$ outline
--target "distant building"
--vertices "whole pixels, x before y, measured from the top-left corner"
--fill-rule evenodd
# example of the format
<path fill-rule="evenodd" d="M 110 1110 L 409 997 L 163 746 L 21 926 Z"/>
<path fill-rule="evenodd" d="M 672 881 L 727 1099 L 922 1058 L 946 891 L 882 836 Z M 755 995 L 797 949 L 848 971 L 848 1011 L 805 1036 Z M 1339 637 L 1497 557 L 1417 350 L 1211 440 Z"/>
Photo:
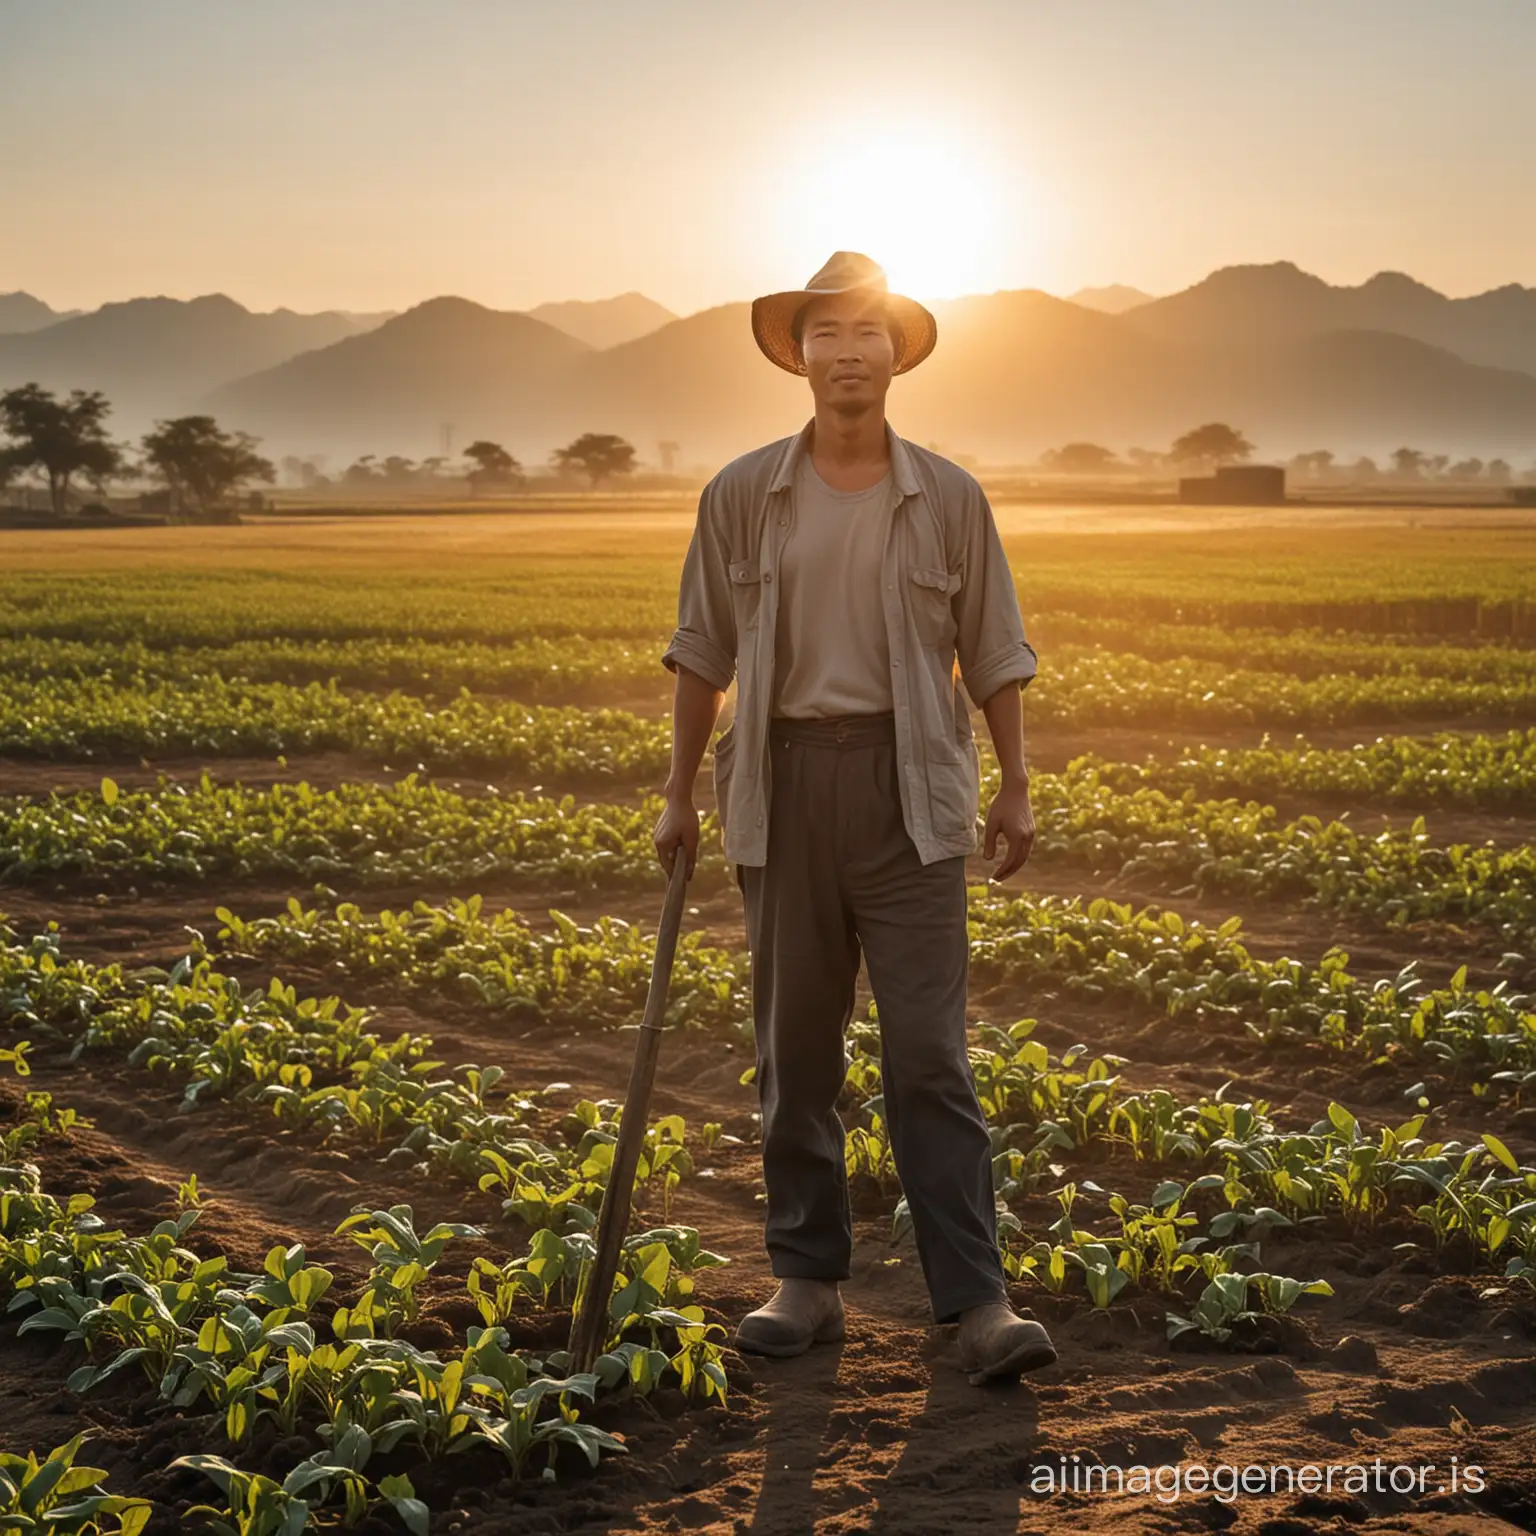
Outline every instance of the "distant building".
<path fill-rule="evenodd" d="M 1230 505 L 1278 505 L 1286 502 L 1286 472 L 1283 466 L 1255 465 L 1235 465 L 1220 467 L 1213 476 L 1182 478 L 1179 483 L 1179 498 L 1182 503 Z"/>

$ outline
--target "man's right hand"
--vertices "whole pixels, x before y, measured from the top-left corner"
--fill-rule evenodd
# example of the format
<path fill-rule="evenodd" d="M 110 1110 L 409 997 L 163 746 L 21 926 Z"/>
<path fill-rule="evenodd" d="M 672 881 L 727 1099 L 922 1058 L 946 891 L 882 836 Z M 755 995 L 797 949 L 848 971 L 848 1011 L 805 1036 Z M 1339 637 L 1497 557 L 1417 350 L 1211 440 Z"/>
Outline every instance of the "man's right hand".
<path fill-rule="evenodd" d="M 659 860 L 670 877 L 678 850 L 682 849 L 686 857 L 686 875 L 691 879 L 695 870 L 700 840 L 700 816 L 690 797 L 667 796 L 653 833 L 653 842 Z"/>

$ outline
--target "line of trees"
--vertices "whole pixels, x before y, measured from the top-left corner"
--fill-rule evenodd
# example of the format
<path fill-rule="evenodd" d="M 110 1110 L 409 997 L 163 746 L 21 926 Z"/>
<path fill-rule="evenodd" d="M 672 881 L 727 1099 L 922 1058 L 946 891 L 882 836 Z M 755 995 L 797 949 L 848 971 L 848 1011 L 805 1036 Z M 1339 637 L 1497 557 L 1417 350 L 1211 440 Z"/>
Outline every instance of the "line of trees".
<path fill-rule="evenodd" d="M 0 393 L 0 487 L 23 475 L 34 475 L 46 484 L 53 516 L 65 517 L 76 481 L 89 484 L 102 495 L 111 479 L 148 475 L 164 483 L 177 516 L 203 521 L 226 519 L 232 498 L 251 482 L 275 480 L 274 466 L 255 451 L 257 441 L 244 433 L 223 430 L 211 415 L 191 415 L 161 421 L 139 441 L 140 460 L 134 461 L 127 446 L 113 441 L 105 428 L 111 405 L 100 391 L 74 390 L 64 398 L 32 382 Z"/>
<path fill-rule="evenodd" d="M 1041 469 L 1072 475 L 1100 475 L 1133 472 L 1151 474 L 1203 469 L 1210 472 L 1224 465 L 1245 462 L 1253 456 L 1256 448 L 1240 431 L 1224 422 L 1204 424 L 1178 437 L 1166 452 L 1133 447 L 1120 456 L 1111 448 L 1092 442 L 1072 442 L 1042 454 L 1038 462 Z M 1405 446 L 1389 454 L 1384 467 L 1368 456 L 1345 462 L 1329 450 L 1319 449 L 1293 455 L 1285 464 L 1292 475 L 1302 480 L 1355 482 L 1389 478 L 1414 481 L 1437 480 L 1453 483 L 1479 481 L 1499 485 L 1514 483 L 1516 470 L 1506 459 L 1454 458 Z M 1524 478 L 1536 478 L 1536 465 Z"/>
<path fill-rule="evenodd" d="M 474 497 L 486 492 L 514 491 L 526 485 L 529 471 L 502 444 L 481 438 L 464 449 L 459 467 L 443 455 L 416 461 L 396 454 L 381 458 L 370 454 L 359 457 L 335 478 L 325 474 L 316 462 L 291 455 L 282 461 L 283 475 L 295 484 L 314 491 L 334 486 L 356 489 L 422 490 L 441 486 L 446 479 L 463 479 Z M 555 474 L 584 476 L 593 488 L 633 473 L 638 466 L 635 447 L 616 434 L 586 433 L 550 454 L 550 468 Z"/>
<path fill-rule="evenodd" d="M 226 430 L 211 415 L 197 414 L 162 420 L 133 447 L 112 440 L 106 425 L 112 407 L 102 391 L 75 390 L 63 397 L 32 382 L 0 393 L 0 488 L 28 476 L 45 483 L 53 516 L 64 518 L 79 483 L 89 485 L 101 496 L 113 480 L 151 478 L 164 486 L 172 513 L 183 520 L 228 521 L 239 496 L 254 484 L 276 482 L 275 465 L 257 452 L 258 440 L 243 432 Z M 558 473 L 584 475 L 593 487 L 632 473 L 637 466 L 635 447 L 614 433 L 585 433 L 551 454 L 551 465 Z M 396 455 L 379 461 L 369 454 L 353 463 L 339 478 L 347 486 L 399 487 L 429 483 L 453 473 L 446 456 L 416 462 Z M 520 488 L 527 480 L 521 463 L 499 443 L 479 439 L 466 449 L 457 475 L 468 483 L 471 494 Z M 289 457 L 282 466 L 299 483 L 314 489 L 335 484 L 311 462 Z"/>

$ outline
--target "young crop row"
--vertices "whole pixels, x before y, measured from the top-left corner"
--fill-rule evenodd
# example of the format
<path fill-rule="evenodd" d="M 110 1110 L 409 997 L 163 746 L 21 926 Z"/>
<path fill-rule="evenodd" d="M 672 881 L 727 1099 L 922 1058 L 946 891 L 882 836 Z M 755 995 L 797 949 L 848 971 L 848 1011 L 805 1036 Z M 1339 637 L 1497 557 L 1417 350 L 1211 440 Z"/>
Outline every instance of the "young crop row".
<path fill-rule="evenodd" d="M 144 646 L 28 641 L 0 642 L 0 752 L 63 757 L 119 753 L 297 751 L 334 747 L 463 765 L 497 761 L 525 735 L 521 709 L 460 692 L 470 688 L 548 699 L 581 699 L 597 692 L 665 694 L 671 681 L 659 662 L 663 634 L 650 645 L 609 640 L 521 641 L 507 647 L 396 641 L 247 641 L 227 648 L 157 652 Z M 1277 659 L 1274 671 L 1255 666 L 1238 651 L 1230 659 L 1147 656 L 1064 642 L 1049 649 L 1024 698 L 1030 721 L 1080 725 L 1181 723 L 1193 726 L 1260 722 L 1281 727 L 1380 722 L 1434 715 L 1529 718 L 1536 707 L 1536 671 L 1511 667 L 1469 676 L 1407 669 L 1300 676 Z M 636 722 L 636 740 L 666 736 L 663 722 Z M 404 690 L 388 697 L 341 691 L 342 685 Z M 633 771 L 654 771 L 655 741 Z M 428 696 L 447 701 L 438 710 L 418 701 Z"/>
<path fill-rule="evenodd" d="M 693 1302 L 695 1272 L 725 1261 L 702 1247 L 695 1229 L 668 1224 L 630 1235 L 608 1308 L 607 1348 L 590 1376 L 568 1377 L 558 1350 L 540 1362 L 508 1353 L 503 1325 L 523 1310 L 573 1304 L 593 1261 L 597 1208 L 611 1171 L 619 1114 L 613 1103 L 577 1102 L 541 1140 L 534 1097 L 504 1091 L 501 1069 L 464 1066 L 442 1074 L 425 1037 L 402 1035 L 386 1043 L 366 1028 L 366 1014 L 332 1000 L 300 999 L 278 983 L 253 992 L 191 959 L 164 975 L 66 960 L 52 931 L 26 942 L 0 928 L 0 1020 L 29 1038 L 13 1049 L 21 1070 L 32 1040 L 127 1053 L 129 1062 L 181 1078 L 188 1106 L 222 1096 L 270 1107 L 275 1116 L 435 1178 L 459 1179 L 503 1197 L 503 1211 L 533 1234 L 525 1252 L 505 1262 L 477 1256 L 465 1284 L 483 1324 L 448 1361 L 409 1342 L 425 1288 L 449 1239 L 483 1237 L 480 1229 L 446 1223 L 418 1233 L 409 1205 L 356 1213 L 341 1225 L 374 1259 L 366 1284 L 346 1305 L 319 1312 L 335 1278 L 294 1246 L 273 1248 L 261 1275 L 235 1275 L 221 1258 L 197 1258 L 182 1245 L 196 1209 L 136 1240 L 104 1229 L 86 1195 L 55 1201 L 16 1156 L 38 1138 L 24 1123 L 7 1136 L 7 1197 L 0 1205 L 0 1293 L 23 1318 L 22 1331 L 54 1331 L 85 1346 L 90 1358 L 69 1380 L 82 1393 L 126 1366 L 141 1368 L 168 1402 L 184 1410 L 206 1402 L 236 1448 L 264 1418 L 334 1447 L 359 1430 L 351 1471 L 405 1443 L 428 1460 L 489 1442 L 519 1475 L 531 1458 L 573 1444 L 590 1456 L 622 1446 L 577 1418 L 574 1399 L 617 1391 L 636 1396 L 668 1382 L 705 1401 L 726 1396 L 719 1329 Z M 682 1117 L 665 1115 L 647 1130 L 637 1181 L 667 1204 L 691 1165 Z M 53 1112 L 47 1129 L 67 1135 L 69 1127 Z"/>
<path fill-rule="evenodd" d="M 1424 1139 L 1425 1114 L 1372 1133 L 1342 1104 L 1331 1103 L 1326 1117 L 1301 1133 L 1277 1125 L 1266 1102 L 1236 1102 L 1222 1094 L 1187 1104 L 1165 1089 L 1130 1092 L 1121 1079 L 1124 1057 L 1090 1055 L 1079 1045 L 1055 1058 L 1033 1035 L 1036 1020 L 1024 1019 L 1007 1030 L 985 1026 L 969 1057 L 993 1140 L 993 1177 L 1007 1272 L 1061 1293 L 1078 1274 L 1093 1305 L 1104 1308 L 1132 1286 L 1186 1309 L 1166 1314 L 1170 1339 L 1194 1330 L 1222 1342 L 1265 1316 L 1283 1313 L 1305 1294 L 1332 1294 L 1325 1281 L 1298 1281 L 1262 1268 L 1261 1245 L 1280 1236 L 1302 1255 L 1311 1234 L 1378 1237 L 1389 1218 L 1405 1218 L 1423 1234 L 1419 1246 L 1443 1263 L 1500 1273 L 1507 1280 L 1536 1288 L 1536 1169 L 1520 1165 L 1501 1140 L 1489 1133 L 1473 1144 Z M 1096 1184 L 1069 1182 L 1052 1191 L 1061 1215 L 1041 1233 L 1029 1231 L 1007 1203 L 1062 1176 L 1061 1160 L 1096 1143 L 1123 1147 L 1166 1175 L 1143 1204 L 1111 1192 L 1101 1232 L 1080 1224 L 1073 1208 L 1082 1193 L 1104 1194 Z M 862 1120 L 847 1136 L 848 1175 L 893 1187 L 896 1176 L 883 1120 L 877 1014 L 872 1006 L 869 1023 L 856 1027 L 844 1096 Z M 911 1225 L 904 1200 L 893 1219 L 897 1235 Z"/>
<path fill-rule="evenodd" d="M 1200 798 L 1233 796 L 1264 800 L 1277 795 L 1334 795 L 1420 804 L 1439 803 L 1480 808 L 1529 807 L 1536 804 L 1536 727 L 1496 734 L 1442 732 L 1425 738 L 1385 737 L 1339 749 L 1319 748 L 1299 738 L 1293 748 L 1266 741 L 1254 748 L 1200 746 L 1188 748 L 1175 760 L 1148 759 L 1140 764 L 1114 762 L 1092 754 L 1073 760 L 1066 774 L 1092 770 L 1106 784 L 1123 793 L 1147 786 L 1173 795 L 1192 794 Z"/>
<path fill-rule="evenodd" d="M 1068 612 L 1040 613 L 1031 626 L 1031 639 L 1038 635 L 1043 648 L 1092 646 L 1104 652 L 1129 653 L 1154 661 L 1186 660 L 1219 662 L 1261 672 L 1282 672 L 1304 681 L 1339 674 L 1411 673 L 1466 682 L 1529 683 L 1536 677 L 1536 650 L 1507 643 L 1461 644 L 1406 635 L 1359 634 L 1318 628 L 1257 629 L 1190 623 L 1147 623 L 1128 618 L 1105 616 L 1085 617 Z"/>
<path fill-rule="evenodd" d="M 1518 1096 L 1536 1080 L 1536 1001 L 1501 982 L 1490 988 L 1469 986 L 1464 968 L 1443 988 L 1431 988 L 1411 963 L 1392 978 L 1368 981 L 1348 973 L 1348 954 L 1333 948 L 1315 968 L 1293 959 L 1262 960 L 1241 943 L 1239 918 L 1212 928 L 1170 912 L 1093 899 L 1033 897 L 1004 899 L 978 886 L 970 892 L 969 925 L 972 974 L 986 983 L 1059 984 L 1091 999 L 1113 998 L 1153 1005 L 1170 1017 L 1220 1022 L 1265 1041 L 1286 1037 L 1318 1041 L 1368 1059 L 1397 1058 L 1484 1090 Z M 479 897 L 438 906 L 419 901 L 408 911 L 366 914 L 352 903 L 306 910 L 295 900 L 277 917 L 243 920 L 222 908 L 216 944 L 225 953 L 338 967 L 354 985 L 378 980 L 503 1012 L 562 1024 L 612 1026 L 635 1018 L 643 1004 L 654 938 L 610 917 L 586 927 L 554 913 L 554 932 L 538 933 L 512 910 L 487 914 Z M 668 1025 L 749 1030 L 748 956 L 705 944 L 695 932 L 682 938 L 669 997 Z"/>
<path fill-rule="evenodd" d="M 205 775 L 197 784 L 161 785 L 157 791 L 120 792 L 109 779 L 101 792 L 0 800 L 0 881 L 61 874 L 106 883 L 293 875 L 307 882 L 456 884 L 507 876 L 588 890 L 650 885 L 658 872 L 649 844 L 657 806 L 651 801 L 577 803 L 574 798 L 488 792 L 475 797 L 420 782 L 413 774 L 386 787 L 351 782 L 323 792 L 303 784 L 256 789 L 214 785 Z M 702 865 L 701 883 L 724 880 L 724 864 L 717 858 Z"/>
<path fill-rule="evenodd" d="M 69 1046 L 75 1054 L 107 1048 L 125 1054 L 129 1062 L 183 1082 L 184 1108 L 223 1098 L 266 1106 L 280 1122 L 374 1150 L 385 1162 L 453 1176 L 504 1195 L 505 1211 L 532 1227 L 590 1227 L 611 1167 L 616 1122 L 612 1105 L 579 1105 L 560 1125 L 564 1145 L 541 1142 L 527 1118 L 536 1106 L 530 1097 L 505 1091 L 501 1069 L 467 1065 L 442 1075 L 443 1062 L 429 1059 L 430 1038 L 402 1032 L 387 1041 L 369 1029 L 370 1014 L 336 999 L 301 998 L 275 979 L 267 990 L 247 990 L 203 956 L 189 956 L 167 975 L 65 960 L 53 931 L 24 942 L 0 927 L 0 1018 L 30 1041 L 47 1038 Z M 668 1115 L 647 1129 L 640 1182 L 654 1181 L 665 1209 L 691 1164 L 682 1117 Z"/>
<path fill-rule="evenodd" d="M 469 883 L 496 874 L 587 889 L 648 888 L 659 878 L 650 839 L 660 800 L 651 795 L 628 805 L 517 794 L 468 796 L 406 778 L 391 786 L 349 784 L 321 793 L 304 784 L 260 789 L 214 785 L 205 777 L 197 784 L 126 793 L 107 780 L 102 792 L 0 800 L 0 880 L 64 874 L 103 883 L 148 879 L 296 875 L 310 881 Z M 1121 791 L 1097 767 L 1066 774 L 1035 774 L 1036 856 L 1173 889 L 1300 898 L 1395 925 L 1425 919 L 1480 924 L 1514 947 L 1526 947 L 1536 927 L 1536 848 L 1432 844 L 1421 817 L 1410 829 L 1365 836 L 1344 822 L 1307 817 L 1283 824 L 1272 807 L 1167 794 L 1155 788 Z M 726 878 L 711 812 L 697 877 L 705 887 Z"/>
<path fill-rule="evenodd" d="M 185 682 L 144 685 L 105 678 L 80 678 L 0 685 L 0 755 L 72 760 L 173 755 L 271 755 L 341 751 L 380 762 L 555 777 L 593 783 L 663 778 L 671 746 L 667 725 L 620 710 L 528 706 L 462 694 L 439 704 L 405 693 L 351 692 L 328 683 L 249 683 L 206 676 Z"/>
<path fill-rule="evenodd" d="M 372 1260 L 368 1276 L 352 1302 L 333 1306 L 337 1277 L 297 1243 L 272 1247 L 259 1274 L 236 1271 L 222 1254 L 200 1255 L 185 1244 L 199 1214 L 195 1205 L 142 1235 L 108 1227 L 85 1192 L 58 1198 L 44 1188 L 35 1165 L 7 1167 L 0 1223 L 0 1294 L 25 1333 L 51 1334 L 82 1347 L 87 1360 L 68 1377 L 68 1390 L 83 1395 L 126 1368 L 142 1373 L 166 1407 L 202 1417 L 210 1445 L 222 1440 L 238 1459 L 263 1425 L 311 1449 L 280 1481 L 212 1453 L 187 1454 L 171 1465 L 206 1474 L 225 1502 L 190 1510 L 238 1532 L 297 1532 L 318 1524 L 354 1523 L 372 1506 L 391 1507 L 415 1536 L 426 1536 L 431 1514 L 405 1473 L 368 1476 L 371 1461 L 428 1463 L 476 1449 L 497 1453 L 514 1479 L 538 1470 L 552 1479 L 561 1449 L 573 1449 L 594 1466 L 604 1452 L 624 1452 L 623 1440 L 582 1417 L 583 1405 L 643 1395 L 675 1380 L 689 1397 L 723 1400 L 728 1389 L 718 1339 L 725 1332 L 689 1303 L 692 1271 L 725 1261 L 700 1248 L 692 1228 L 657 1229 L 628 1238 L 608 1313 L 607 1346 L 590 1372 L 570 1373 L 567 1353 L 514 1351 L 500 1322 L 468 1327 L 462 1344 L 441 1354 L 410 1341 L 423 1296 L 449 1242 L 483 1238 L 475 1226 L 444 1222 L 419 1232 L 410 1205 L 357 1211 L 340 1225 Z M 148 1501 L 106 1496 L 99 1469 L 73 1468 L 79 1437 L 46 1458 L 0 1458 L 0 1517 L 11 1507 L 35 1521 L 6 1529 L 70 1532 L 99 1529 L 135 1536 L 153 1513 Z M 591 1239 L 542 1233 L 526 1255 L 503 1266 L 477 1257 L 470 1294 L 483 1315 L 510 1315 L 511 1299 L 566 1292 L 591 1263 Z"/>
<path fill-rule="evenodd" d="M 367 635 L 430 639 L 500 641 L 533 634 L 620 637 L 664 634 L 671 626 L 686 531 L 584 530 L 577 548 L 570 532 L 523 531 L 503 544 L 453 558 L 430 558 L 435 534 L 377 526 L 347 552 L 288 536 L 264 547 L 169 549 L 153 560 L 113 550 L 93 569 L 8 571 L 0 590 L 0 633 L 78 639 L 144 639 L 155 645 L 230 643 L 249 638 L 331 639 Z M 1030 534 L 1017 548 L 1028 555 L 1022 611 L 1143 624 L 1177 623 L 1286 630 L 1306 626 L 1357 632 L 1472 636 L 1509 631 L 1517 610 L 1528 625 L 1535 593 L 1528 536 L 1519 530 L 1480 529 L 1475 540 L 1456 528 L 1421 528 L 1407 541 L 1398 529 L 1299 531 L 1266 528 L 1220 535 L 1152 535 L 1083 560 L 1081 534 Z"/>

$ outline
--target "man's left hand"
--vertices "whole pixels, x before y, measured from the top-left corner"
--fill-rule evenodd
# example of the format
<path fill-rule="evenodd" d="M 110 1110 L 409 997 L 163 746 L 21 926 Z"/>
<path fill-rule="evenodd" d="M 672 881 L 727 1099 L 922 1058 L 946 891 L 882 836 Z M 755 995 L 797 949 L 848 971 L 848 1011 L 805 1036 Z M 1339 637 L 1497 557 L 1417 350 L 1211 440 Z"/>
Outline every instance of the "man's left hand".
<path fill-rule="evenodd" d="M 999 837 L 1007 844 L 1007 854 L 990 876 L 991 882 L 1003 882 L 1023 866 L 1030 854 L 1036 835 L 1036 825 L 1030 801 L 1028 780 L 1024 779 L 1011 783 L 1004 783 L 991 803 L 986 822 L 984 838 L 984 856 L 989 860 L 995 858 Z"/>

